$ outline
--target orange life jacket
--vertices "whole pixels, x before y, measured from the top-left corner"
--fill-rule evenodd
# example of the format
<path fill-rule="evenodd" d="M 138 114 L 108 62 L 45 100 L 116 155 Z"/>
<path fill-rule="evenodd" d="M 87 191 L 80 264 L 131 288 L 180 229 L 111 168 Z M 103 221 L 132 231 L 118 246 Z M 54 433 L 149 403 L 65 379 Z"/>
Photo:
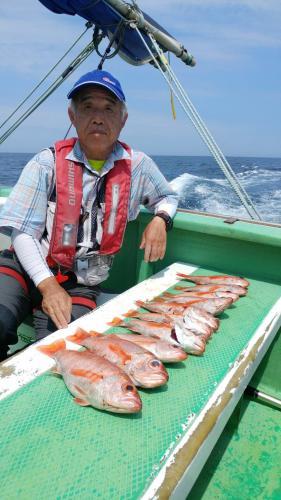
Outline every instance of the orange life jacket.
<path fill-rule="evenodd" d="M 76 250 L 79 221 L 81 211 L 83 190 L 82 181 L 83 168 L 81 163 L 66 159 L 67 155 L 71 152 L 77 140 L 76 138 L 55 142 L 56 205 L 47 262 L 51 267 L 58 265 L 70 270 L 73 266 Z M 99 254 L 111 255 L 117 253 L 121 247 L 127 223 L 131 181 L 131 149 L 127 144 L 120 143 L 130 155 L 130 159 L 122 159 L 116 161 L 113 168 L 106 174 L 105 185 L 105 212 L 102 227 L 103 231 Z"/>

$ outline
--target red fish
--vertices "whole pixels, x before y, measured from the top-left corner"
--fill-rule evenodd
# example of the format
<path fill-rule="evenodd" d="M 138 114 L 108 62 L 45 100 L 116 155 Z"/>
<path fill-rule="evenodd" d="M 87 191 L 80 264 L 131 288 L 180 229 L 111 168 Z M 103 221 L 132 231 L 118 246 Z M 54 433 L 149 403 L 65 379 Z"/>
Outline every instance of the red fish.
<path fill-rule="evenodd" d="M 200 318 L 192 316 L 185 312 L 184 318 L 182 314 L 171 314 L 151 313 L 140 313 L 136 312 L 130 316 L 127 314 L 124 316 L 129 317 L 133 317 L 137 318 L 141 320 L 167 324 L 172 327 L 176 324 L 185 330 L 188 330 L 186 334 L 194 333 L 201 336 L 206 340 L 210 337 L 212 333 L 215 329 L 205 322 L 201 321 Z"/>
<path fill-rule="evenodd" d="M 174 345 L 160 339 L 149 337 L 143 335 L 130 333 L 129 334 L 125 333 L 117 333 L 116 336 L 134 343 L 141 346 L 154 354 L 159 359 L 163 362 L 173 363 L 183 361 L 187 358 L 187 354 L 182 348 L 177 345 Z"/>
<path fill-rule="evenodd" d="M 230 298 L 234 301 L 233 302 L 238 300 L 239 299 L 239 295 L 231 292 L 225 291 L 219 291 L 219 290 L 211 292 L 199 292 L 193 291 L 193 286 L 191 291 L 184 291 L 180 293 L 174 294 L 167 292 L 163 293 L 162 296 L 164 298 L 173 298 L 180 297 L 195 298 L 193 299 L 200 298 Z M 241 288 L 243 287 L 238 287 L 242 289 L 241 290 L 245 291 L 246 290 Z M 239 294 L 242 295 L 246 295 L 246 293 L 242 293 L 244 294 Z"/>
<path fill-rule="evenodd" d="M 140 411 L 142 407 L 141 399 L 133 383 L 125 372 L 105 359 L 93 353 L 86 351 L 80 352 L 65 349 L 65 340 L 59 340 L 49 345 L 43 345 L 36 348 L 40 351 L 56 360 L 56 367 L 53 371 L 62 375 L 66 385 L 74 397 L 74 401 L 81 406 L 91 406 L 103 410 L 120 413 L 135 413 Z"/>
<path fill-rule="evenodd" d="M 142 335 L 154 337 L 164 340 L 174 345 L 182 346 L 187 353 L 201 355 L 205 349 L 205 344 L 204 340 L 190 332 L 185 331 L 180 325 L 176 324 L 174 325 L 162 324 L 149 321 L 142 321 L 138 319 L 130 318 L 125 322 L 119 318 L 115 318 L 110 324 L 112 326 L 119 326 L 127 328 Z"/>
<path fill-rule="evenodd" d="M 158 359 L 149 351 L 145 349 L 141 346 L 112 334 L 105 335 L 89 333 L 79 330 L 74 334 L 66 339 L 79 344 L 80 344 L 111 362 L 117 365 L 124 370 L 136 386 L 151 388 L 163 385 L 168 381 L 168 374 L 162 362 Z"/>
<path fill-rule="evenodd" d="M 212 331 L 216 331 L 218 328 L 220 323 L 218 318 L 216 318 L 210 313 L 199 307 L 193 306 L 187 308 L 183 316 L 184 321 L 188 318 L 192 318 L 197 319 L 205 323 L 210 327 L 211 327 Z"/>
<path fill-rule="evenodd" d="M 220 284 L 212 285 L 208 284 L 210 285 L 193 285 L 185 287 L 181 286 L 175 286 L 175 290 L 179 290 L 183 293 L 191 293 L 191 294 L 203 292 L 209 293 L 224 292 L 232 293 L 236 295 L 243 296 L 247 295 L 247 288 L 245 287 L 234 285 L 224 285 Z"/>
<path fill-rule="evenodd" d="M 201 276 L 188 275 L 181 273 L 177 273 L 177 276 L 182 279 L 193 282 L 200 285 L 216 284 L 227 285 L 235 285 L 240 286 L 246 288 L 249 286 L 249 282 L 245 279 L 241 277 L 226 275 Z"/>
<path fill-rule="evenodd" d="M 211 299 L 202 299 L 182 301 L 177 302 L 172 300 L 166 301 L 160 299 L 156 299 L 153 303 L 153 308 L 155 303 L 159 303 L 163 308 L 165 303 L 166 310 L 169 314 L 176 313 L 183 313 L 189 308 L 195 306 L 208 312 L 215 315 L 221 313 L 233 303 L 232 299 L 222 298 L 213 298 Z M 148 303 L 144 303 L 147 305 L 142 306 L 149 308 Z"/>

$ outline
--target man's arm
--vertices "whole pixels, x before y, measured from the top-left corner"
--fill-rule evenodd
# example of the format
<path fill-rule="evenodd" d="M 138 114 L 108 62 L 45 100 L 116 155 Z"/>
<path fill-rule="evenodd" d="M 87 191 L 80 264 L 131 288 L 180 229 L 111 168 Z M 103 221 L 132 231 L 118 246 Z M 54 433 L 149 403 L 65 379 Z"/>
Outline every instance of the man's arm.
<path fill-rule="evenodd" d="M 42 295 L 42 309 L 54 322 L 58 329 L 67 327 L 67 324 L 70 322 L 72 305 L 71 298 L 67 292 L 60 286 L 47 264 L 43 254 L 39 241 L 31 236 L 23 232 L 14 229 L 12 235 L 12 243 L 17 256 L 21 264 Z"/>
<path fill-rule="evenodd" d="M 145 262 L 152 262 L 163 259 L 166 251 L 166 244 L 167 240 L 166 227 L 164 220 L 159 217 L 155 216 L 145 229 L 143 233 L 141 243 L 139 248 L 144 250 L 144 258 Z"/>
<path fill-rule="evenodd" d="M 140 248 L 144 250 L 144 260 L 153 262 L 164 258 L 167 240 L 167 231 L 171 225 L 172 220 L 175 215 L 178 203 L 178 197 L 151 158 L 145 156 L 143 160 L 142 171 L 142 202 L 147 209 L 154 212 L 154 217 L 143 232 Z"/>

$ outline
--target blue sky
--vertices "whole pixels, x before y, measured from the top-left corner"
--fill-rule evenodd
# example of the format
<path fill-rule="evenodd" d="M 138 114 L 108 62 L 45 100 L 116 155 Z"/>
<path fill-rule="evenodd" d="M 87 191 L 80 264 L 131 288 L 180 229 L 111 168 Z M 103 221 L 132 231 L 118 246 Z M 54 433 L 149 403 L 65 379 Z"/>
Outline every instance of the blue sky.
<path fill-rule="evenodd" d="M 272 0 L 138 0 L 139 6 L 158 21 L 194 55 L 197 61 L 196 68 L 189 68 L 172 56 L 172 66 L 195 106 L 219 145 L 226 155 L 257 156 L 281 156 L 281 67 L 280 63 L 281 47 L 281 1 Z M 83 30 L 85 21 L 77 16 L 57 15 L 49 11 L 37 0 L 1 0 L 0 9 L 1 82 L 0 105 L 0 123 L 61 56 Z M 127 97 L 130 117 L 121 137 L 134 147 L 145 150 L 149 154 L 205 155 L 210 153 L 178 105 L 176 122 L 172 118 L 167 85 L 159 73 L 149 65 L 142 67 L 133 67 L 117 57 L 104 65 L 104 69 L 112 72 L 121 82 Z M 94 53 L 63 85 L 60 89 L 19 128 L 0 148 L 0 152 L 35 152 L 64 136 L 68 125 L 66 94 L 74 81 L 82 74 L 96 67 L 99 61 Z M 81 47 L 90 41 L 90 33 L 84 37 Z M 68 62 L 78 53 L 76 48 Z M 58 69 L 63 70 L 67 62 Z"/>

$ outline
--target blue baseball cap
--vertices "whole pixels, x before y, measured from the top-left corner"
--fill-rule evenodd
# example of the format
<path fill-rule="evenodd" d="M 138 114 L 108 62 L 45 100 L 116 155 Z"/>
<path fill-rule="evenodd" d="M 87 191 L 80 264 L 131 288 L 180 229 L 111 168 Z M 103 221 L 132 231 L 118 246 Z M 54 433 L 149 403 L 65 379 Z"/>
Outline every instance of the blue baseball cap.
<path fill-rule="evenodd" d="M 109 73 L 105 71 L 101 70 L 93 70 L 80 77 L 80 79 L 75 83 L 73 87 L 67 95 L 67 99 L 71 99 L 80 88 L 87 85 L 98 85 L 106 88 L 112 92 L 120 101 L 126 101 L 125 96 L 122 89 L 119 81 Z"/>

